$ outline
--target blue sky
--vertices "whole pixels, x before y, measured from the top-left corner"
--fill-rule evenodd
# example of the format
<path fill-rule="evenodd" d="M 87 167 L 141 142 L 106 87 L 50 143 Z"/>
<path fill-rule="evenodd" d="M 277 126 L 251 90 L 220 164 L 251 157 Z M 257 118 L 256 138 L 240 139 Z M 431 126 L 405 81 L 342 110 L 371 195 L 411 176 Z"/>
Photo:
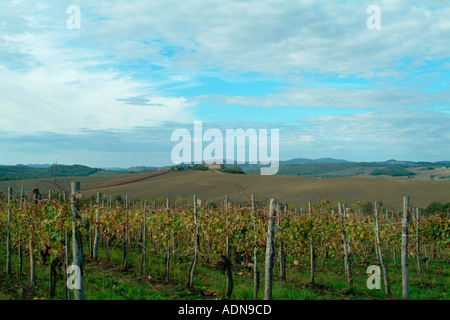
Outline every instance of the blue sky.
<path fill-rule="evenodd" d="M 285 160 L 296 157 L 309 158 L 331 157 L 356 161 L 374 161 L 391 159 L 421 161 L 450 160 L 450 6 L 444 1 L 380 1 L 313 1 L 309 0 L 239 1 L 176 0 L 160 1 L 34 1 L 2 1 L 0 20 L 0 164 L 54 163 L 83 164 L 98 167 L 162 166 L 171 164 L 171 133 L 178 128 L 193 130 L 193 121 L 203 121 L 205 128 L 232 129 L 280 129 L 280 159 Z M 366 22 L 370 15 L 366 11 L 371 4 L 380 7 L 381 29 L 368 29 Z M 79 6 L 81 12 L 80 29 L 69 29 L 66 22 L 70 15 L 66 9 L 71 5 Z"/>

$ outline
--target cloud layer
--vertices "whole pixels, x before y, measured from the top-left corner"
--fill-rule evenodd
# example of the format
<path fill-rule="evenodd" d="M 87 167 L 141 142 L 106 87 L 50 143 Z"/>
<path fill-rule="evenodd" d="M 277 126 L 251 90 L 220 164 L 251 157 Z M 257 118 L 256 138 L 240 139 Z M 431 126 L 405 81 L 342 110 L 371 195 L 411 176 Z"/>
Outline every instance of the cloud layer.
<path fill-rule="evenodd" d="M 53 151 L 52 158 L 65 151 L 76 136 L 88 144 L 89 137 L 96 137 L 99 145 L 116 141 L 123 141 L 114 149 L 121 164 L 127 161 L 127 155 L 119 156 L 121 150 L 129 152 L 140 149 L 134 141 L 141 141 L 154 152 L 154 160 L 163 163 L 162 145 L 170 145 L 170 135 L 165 126 L 171 122 L 188 128 L 196 119 L 220 128 L 234 115 L 235 121 L 229 127 L 242 127 L 247 121 L 261 127 L 270 123 L 281 130 L 282 158 L 307 155 L 313 157 L 332 156 L 351 159 L 392 158 L 438 160 L 449 158 L 450 48 L 450 7 L 442 1 L 376 1 L 381 11 L 381 30 L 369 30 L 366 25 L 368 7 L 374 1 L 333 1 L 287 0 L 265 1 L 256 0 L 240 1 L 169 0 L 165 1 L 76 1 L 81 10 L 81 30 L 68 30 L 66 4 L 49 1 L 31 2 L 16 0 L 3 3 L 0 15 L 0 147 L 4 152 L 3 163 L 14 163 L 26 156 L 37 157 L 38 152 L 26 141 L 33 141 Z M 86 154 L 85 161 L 99 152 L 98 148 L 85 149 L 80 145 L 78 149 Z M 263 123 L 254 123 L 254 110 L 265 117 Z M 279 115 L 275 121 L 269 114 L 274 108 Z M 251 89 L 242 91 L 232 89 L 243 85 Z M 299 113 L 291 114 L 292 108 L 298 108 Z M 151 132 L 153 137 L 142 136 Z M 37 162 L 31 159 L 21 162 Z"/>

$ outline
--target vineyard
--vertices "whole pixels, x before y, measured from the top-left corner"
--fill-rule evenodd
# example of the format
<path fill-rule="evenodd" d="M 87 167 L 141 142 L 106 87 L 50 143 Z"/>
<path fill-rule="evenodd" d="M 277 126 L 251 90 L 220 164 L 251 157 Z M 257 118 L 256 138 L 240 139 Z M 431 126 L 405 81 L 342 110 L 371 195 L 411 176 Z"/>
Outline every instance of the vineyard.
<path fill-rule="evenodd" d="M 95 287 L 93 274 L 100 272 L 92 266 L 111 265 L 125 274 L 133 273 L 145 289 L 171 284 L 187 290 L 186 298 L 211 299 L 380 299 L 386 298 L 423 299 L 447 299 L 450 275 L 449 257 L 450 241 L 450 221 L 448 212 L 421 216 L 418 209 L 409 207 L 408 197 L 404 197 L 404 212 L 390 212 L 375 202 L 373 213 L 353 210 L 342 203 L 307 203 L 294 209 L 273 199 L 256 200 L 253 196 L 245 203 L 230 203 L 226 196 L 205 203 L 196 198 L 156 201 L 121 199 L 102 196 L 82 198 L 78 184 L 72 183 L 72 194 L 65 200 L 55 193 L 43 198 L 35 188 L 30 196 L 13 194 L 11 188 L 0 204 L 0 220 L 2 279 L 10 285 L 26 283 L 29 288 L 46 292 L 40 296 L 53 299 L 109 299 L 108 292 L 114 289 Z M 368 289 L 369 266 L 379 266 L 381 289 Z M 71 290 L 66 284 L 73 273 L 65 271 L 72 265 L 79 266 L 81 286 Z M 149 296 L 128 296 L 126 292 L 121 292 L 123 299 L 141 299 Z M 150 298 L 159 299 L 164 297 L 157 295 Z"/>

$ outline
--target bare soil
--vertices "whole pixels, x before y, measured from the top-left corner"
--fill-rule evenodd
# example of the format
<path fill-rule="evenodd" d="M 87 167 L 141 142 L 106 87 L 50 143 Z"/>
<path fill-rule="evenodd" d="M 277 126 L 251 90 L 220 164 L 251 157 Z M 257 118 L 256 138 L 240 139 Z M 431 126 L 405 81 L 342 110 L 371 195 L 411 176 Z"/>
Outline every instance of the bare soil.
<path fill-rule="evenodd" d="M 400 210 L 402 206 L 403 196 L 410 196 L 410 206 L 424 207 L 433 201 L 445 203 L 450 201 L 450 180 L 427 181 L 386 179 L 378 179 L 354 177 L 338 178 L 311 178 L 295 176 L 275 176 L 220 174 L 213 171 L 185 171 L 183 172 L 170 172 L 166 174 L 123 185 L 88 190 L 91 192 L 101 192 L 105 195 L 126 195 L 136 199 L 149 197 L 190 198 L 195 193 L 198 199 L 205 201 L 221 201 L 227 194 L 232 201 L 245 201 L 255 194 L 259 200 L 265 201 L 270 198 L 277 198 L 281 203 L 302 204 L 309 201 L 318 202 L 321 198 L 332 202 L 339 201 L 349 204 L 361 201 L 382 201 L 385 207 L 395 210 Z"/>

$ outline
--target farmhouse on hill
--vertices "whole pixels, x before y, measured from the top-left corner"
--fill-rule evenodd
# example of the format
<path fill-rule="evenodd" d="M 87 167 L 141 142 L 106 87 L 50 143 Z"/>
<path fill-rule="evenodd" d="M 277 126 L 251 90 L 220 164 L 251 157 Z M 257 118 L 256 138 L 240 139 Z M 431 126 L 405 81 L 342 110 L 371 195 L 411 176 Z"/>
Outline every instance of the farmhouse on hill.
<path fill-rule="evenodd" d="M 205 164 L 208 169 L 211 170 L 222 170 L 224 166 L 222 165 L 224 164 L 218 164 L 214 163 L 212 164 Z"/>

